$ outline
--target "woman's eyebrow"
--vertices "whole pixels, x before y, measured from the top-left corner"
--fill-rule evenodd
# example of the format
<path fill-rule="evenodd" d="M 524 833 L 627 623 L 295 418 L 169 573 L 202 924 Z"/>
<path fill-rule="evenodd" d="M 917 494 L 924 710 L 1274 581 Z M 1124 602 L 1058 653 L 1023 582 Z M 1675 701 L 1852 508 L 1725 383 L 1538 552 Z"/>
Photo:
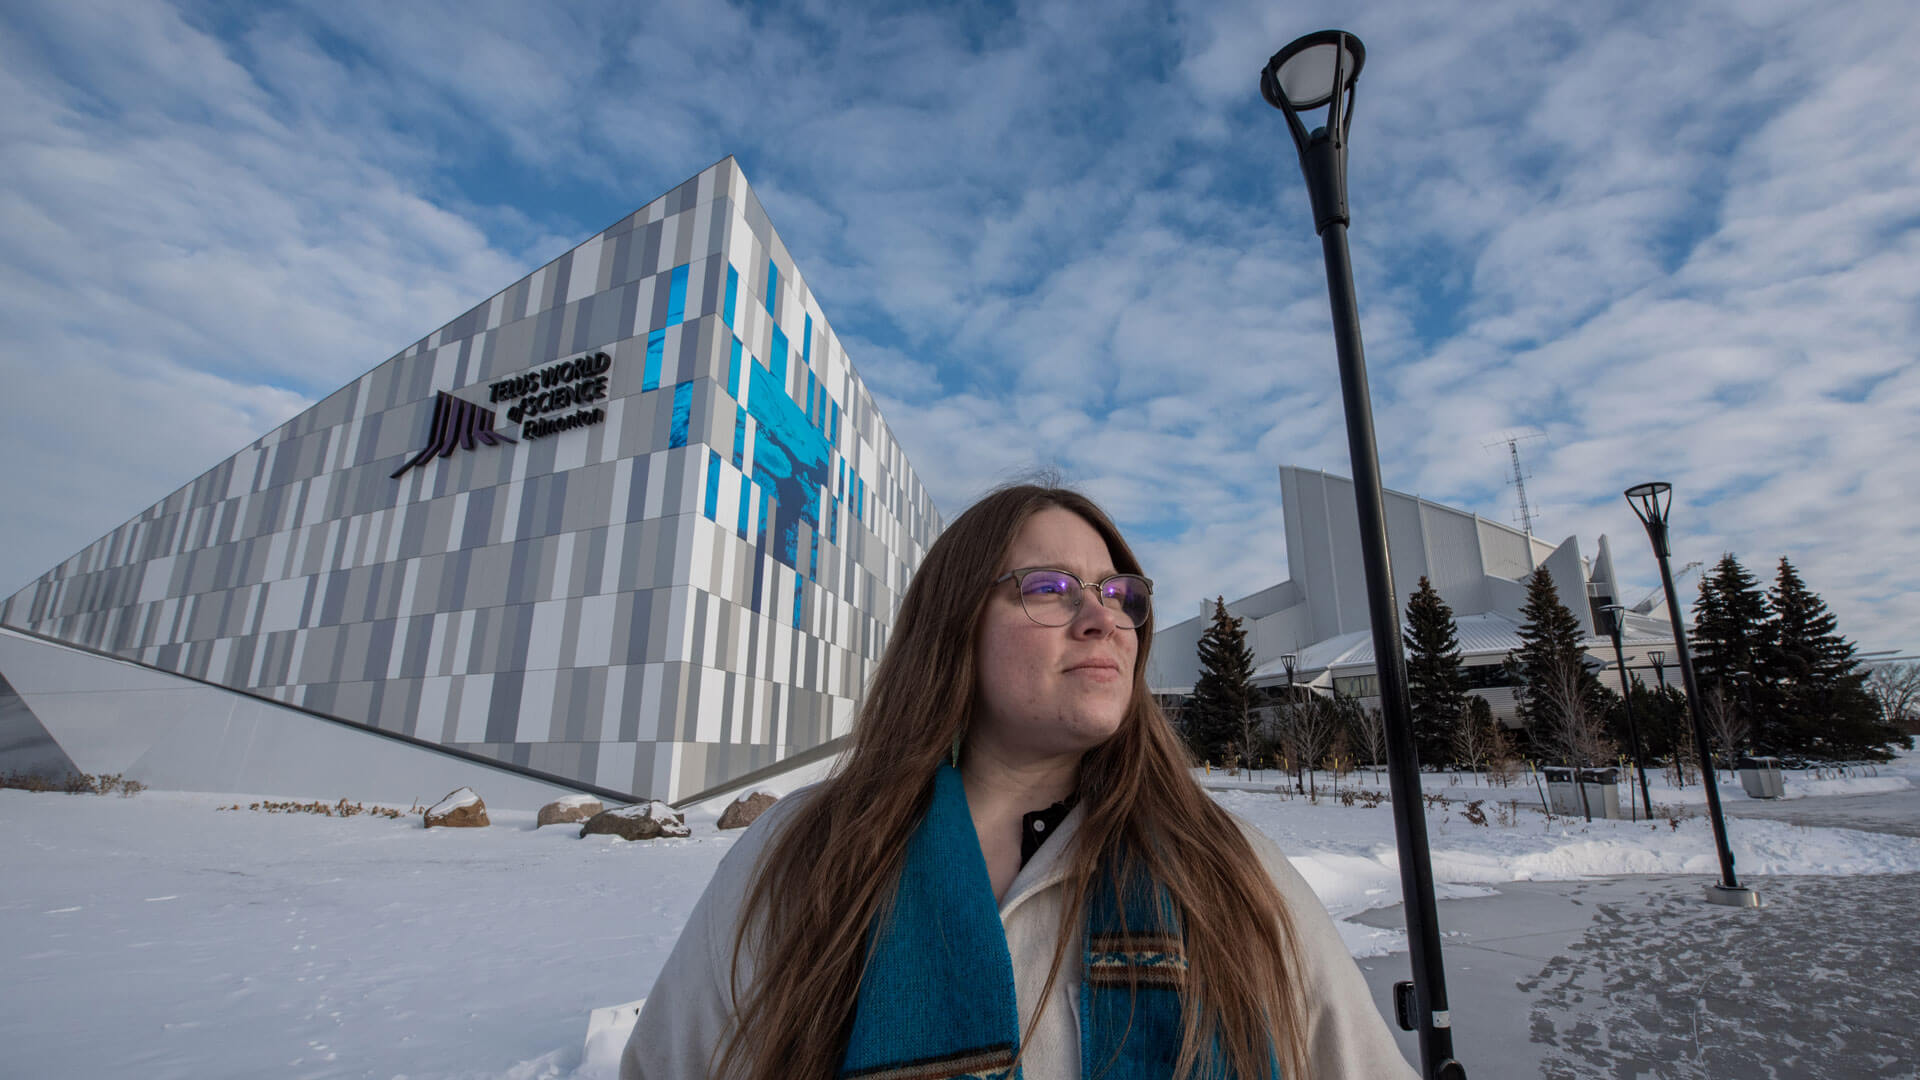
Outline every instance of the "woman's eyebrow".
<path fill-rule="evenodd" d="M 1086 584 L 1093 584 L 1122 572 L 1110 566 L 1103 571 L 1091 574 L 1084 572 L 1083 568 L 1074 564 L 1069 559 L 1052 562 L 1040 562 L 1029 564 L 1022 568 L 1044 568 L 1062 570 L 1073 574 Z"/>

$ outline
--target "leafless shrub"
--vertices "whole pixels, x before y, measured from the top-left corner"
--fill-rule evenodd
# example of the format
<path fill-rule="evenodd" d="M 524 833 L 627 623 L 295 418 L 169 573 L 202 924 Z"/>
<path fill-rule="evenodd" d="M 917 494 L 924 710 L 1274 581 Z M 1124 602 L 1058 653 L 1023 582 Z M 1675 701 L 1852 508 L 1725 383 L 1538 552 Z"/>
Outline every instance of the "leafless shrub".
<path fill-rule="evenodd" d="M 1376 707 L 1357 706 L 1352 711 L 1352 725 L 1357 750 L 1373 768 L 1376 782 L 1380 782 L 1380 767 L 1386 756 L 1386 737 L 1383 711 Z"/>
<path fill-rule="evenodd" d="M 1605 732 L 1603 718 L 1588 697 L 1584 673 L 1576 659 L 1570 658 L 1547 673 L 1531 690 L 1539 703 L 1545 706 L 1544 738 L 1547 747 L 1568 764 L 1578 769 L 1614 757 L 1614 747 Z"/>
<path fill-rule="evenodd" d="M 305 802 L 265 800 L 249 804 L 247 809 L 251 811 L 273 813 L 303 813 L 345 818 L 365 814 L 397 820 L 416 812 L 425 812 L 417 804 L 407 811 L 377 805 L 369 807 L 359 803 L 350 803 L 343 797 L 336 804 L 328 804 L 318 801 Z M 229 806 L 215 808 L 221 811 L 237 811 L 242 808 L 237 803 Z"/>
<path fill-rule="evenodd" d="M 55 779 L 41 772 L 21 772 L 15 771 L 0 776 L 0 789 L 15 789 L 38 793 L 53 791 L 56 786 Z"/>
<path fill-rule="evenodd" d="M 1474 773 L 1478 783 L 1481 773 L 1490 766 L 1501 738 L 1498 727 L 1483 704 L 1477 708 L 1468 708 L 1454 731 L 1453 748 L 1456 759 Z"/>
<path fill-rule="evenodd" d="M 123 774 L 106 774 L 96 775 L 73 771 L 57 778 L 40 771 L 26 772 L 16 771 L 0 775 L 0 789 L 15 789 L 38 793 L 60 791 L 70 794 L 91 794 L 108 795 L 118 791 L 124 796 L 130 796 L 146 790 L 146 785 L 139 781 L 126 779 Z"/>
<path fill-rule="evenodd" d="M 1724 754 L 1726 766 L 1730 768 L 1741 747 L 1745 746 L 1750 732 L 1749 719 L 1729 694 L 1725 693 L 1720 686 L 1710 688 L 1703 694 L 1701 704 L 1709 735 L 1718 743 L 1719 756 Z"/>
<path fill-rule="evenodd" d="M 1908 662 L 1882 665 L 1870 670 L 1864 685 L 1866 690 L 1879 704 L 1886 719 L 1910 731 L 1920 724 L 1920 663 Z"/>

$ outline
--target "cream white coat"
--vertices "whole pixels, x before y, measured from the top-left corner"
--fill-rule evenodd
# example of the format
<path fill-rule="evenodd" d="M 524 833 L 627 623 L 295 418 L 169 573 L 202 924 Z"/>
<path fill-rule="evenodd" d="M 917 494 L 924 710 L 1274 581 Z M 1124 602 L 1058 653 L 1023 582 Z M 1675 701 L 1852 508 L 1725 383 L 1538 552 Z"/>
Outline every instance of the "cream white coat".
<path fill-rule="evenodd" d="M 694 910 L 647 999 L 621 1060 L 621 1080 L 704 1080 L 734 1017 L 729 985 L 735 928 L 759 855 L 771 836 L 809 794 L 802 790 L 774 805 L 742 836 L 722 862 Z M 1309 1050 L 1312 1080 L 1388 1080 L 1418 1076 L 1404 1058 L 1322 904 L 1276 845 L 1243 821 L 1239 824 L 1293 914 L 1308 991 Z M 999 906 L 1015 974 L 1021 1031 L 1032 1023 L 1060 931 L 1066 859 L 1083 812 L 1076 807 L 1053 836 L 1021 870 Z M 1075 928 L 1048 1003 L 1026 1046 L 1022 1069 L 1026 1080 L 1078 1080 L 1081 1074 L 1078 1031 L 1080 931 Z M 754 956 L 743 955 L 738 973 L 743 996 L 754 975 Z"/>

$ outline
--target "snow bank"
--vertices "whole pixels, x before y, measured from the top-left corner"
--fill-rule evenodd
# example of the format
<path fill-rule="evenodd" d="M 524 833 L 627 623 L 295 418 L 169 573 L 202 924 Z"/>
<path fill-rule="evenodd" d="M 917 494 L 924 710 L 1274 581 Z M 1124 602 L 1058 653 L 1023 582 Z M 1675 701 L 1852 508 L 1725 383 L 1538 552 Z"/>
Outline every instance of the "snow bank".
<path fill-rule="evenodd" d="M 8 1074 L 118 1076 L 271 1075 L 578 1080 L 609 1075 L 622 1006 L 648 990 L 706 883 L 739 834 L 708 829 L 672 843 L 589 843 L 564 830 L 535 830 L 533 812 L 501 811 L 493 829 L 420 830 L 415 821 L 215 810 L 262 797 L 160 792 L 106 799 L 0 790 L 0 969 L 9 976 L 0 1021 Z M 1717 868 L 1708 822 L 1546 821 L 1530 787 L 1477 789 L 1440 780 L 1450 798 L 1487 798 L 1488 826 L 1468 824 L 1458 802 L 1427 814 L 1439 897 L 1481 896 L 1501 882 L 1646 872 L 1712 874 Z M 1404 949 L 1401 933 L 1354 924 L 1353 915 L 1400 899 L 1391 809 L 1283 798 L 1268 791 L 1221 791 L 1215 798 L 1277 842 L 1333 914 L 1349 951 L 1362 957 Z M 1920 839 L 1741 818 L 1729 830 L 1743 876 L 1920 872 Z M 112 978 L 115 1011 L 138 1022 L 100 1024 L 101 980 Z M 1920 755 L 1907 754 L 1871 779 L 1915 779 Z"/>

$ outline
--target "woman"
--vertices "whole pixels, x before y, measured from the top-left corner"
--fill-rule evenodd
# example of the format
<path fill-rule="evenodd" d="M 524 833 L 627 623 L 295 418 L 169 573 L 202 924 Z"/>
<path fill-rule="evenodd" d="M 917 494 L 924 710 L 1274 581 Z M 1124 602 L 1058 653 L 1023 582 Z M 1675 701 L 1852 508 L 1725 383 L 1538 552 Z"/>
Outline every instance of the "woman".
<path fill-rule="evenodd" d="M 1092 502 L 1069 490 L 1020 485 L 991 493 L 944 530 L 915 574 L 837 775 L 772 807 L 724 859 L 657 980 L 622 1059 L 622 1077 L 637 1080 L 859 1076 L 895 1080 L 963 1077 L 1395 1077 L 1412 1076 L 1318 899 L 1270 842 L 1220 809 L 1193 780 L 1186 752 L 1149 693 L 1143 676 L 1152 633 L 1150 583 L 1112 522 Z"/>

